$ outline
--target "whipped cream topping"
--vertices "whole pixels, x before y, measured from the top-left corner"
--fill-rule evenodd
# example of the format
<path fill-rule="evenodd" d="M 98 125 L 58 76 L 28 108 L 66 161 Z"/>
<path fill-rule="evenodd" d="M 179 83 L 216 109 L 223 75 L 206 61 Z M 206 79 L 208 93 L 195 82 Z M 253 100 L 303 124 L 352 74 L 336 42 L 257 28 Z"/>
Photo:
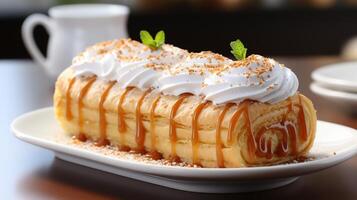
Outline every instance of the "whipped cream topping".
<path fill-rule="evenodd" d="M 128 39 L 122 39 L 98 44 L 89 48 L 74 59 L 71 67 L 75 76 L 89 76 L 96 75 L 98 79 L 110 81 L 117 81 L 122 88 L 131 87 L 136 87 L 143 90 L 151 88 L 166 95 L 173 95 L 177 96 L 184 93 L 190 93 L 198 96 L 202 96 L 206 101 L 211 101 L 215 104 L 221 104 L 230 102 L 237 103 L 247 99 L 255 100 L 260 102 L 275 103 L 286 99 L 295 94 L 298 88 L 298 80 L 295 74 L 289 69 L 274 60 L 257 55 L 252 55 L 241 61 L 234 61 L 218 54 L 207 51 L 196 53 L 192 53 L 174 46 L 165 44 L 159 50 L 153 50 L 138 42 Z"/>

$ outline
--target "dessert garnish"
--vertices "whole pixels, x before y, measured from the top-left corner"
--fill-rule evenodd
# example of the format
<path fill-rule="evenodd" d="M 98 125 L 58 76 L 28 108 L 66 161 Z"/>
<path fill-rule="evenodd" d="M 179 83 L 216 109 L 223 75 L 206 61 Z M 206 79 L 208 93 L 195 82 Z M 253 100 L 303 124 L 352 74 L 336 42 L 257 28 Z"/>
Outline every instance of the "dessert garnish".
<path fill-rule="evenodd" d="M 140 38 L 143 44 L 144 44 L 149 47 L 153 49 L 157 49 L 161 47 L 165 42 L 165 34 L 162 30 L 156 33 L 155 38 L 155 40 L 148 31 L 144 30 L 143 30 L 141 31 L 140 32 Z"/>
<path fill-rule="evenodd" d="M 246 49 L 242 42 L 238 39 L 236 40 L 231 42 L 230 45 L 232 49 L 231 52 L 237 60 L 244 60 L 246 57 L 247 47 Z"/>

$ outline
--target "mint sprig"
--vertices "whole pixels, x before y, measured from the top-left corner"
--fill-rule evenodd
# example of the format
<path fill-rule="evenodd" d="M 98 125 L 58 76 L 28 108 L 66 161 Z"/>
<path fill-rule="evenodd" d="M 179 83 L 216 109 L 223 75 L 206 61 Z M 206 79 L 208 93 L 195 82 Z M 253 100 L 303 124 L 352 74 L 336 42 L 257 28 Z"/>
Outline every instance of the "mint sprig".
<path fill-rule="evenodd" d="M 142 42 L 142 43 L 150 47 L 150 48 L 157 49 L 161 47 L 165 42 L 165 35 L 164 31 L 160 30 L 162 31 L 157 32 L 156 36 L 155 34 L 155 40 L 148 31 L 144 30 L 143 30 L 141 31 L 140 32 L 140 38 Z"/>
<path fill-rule="evenodd" d="M 231 48 L 232 48 L 231 52 L 237 60 L 242 60 L 246 58 L 247 48 L 245 48 L 242 42 L 238 39 L 236 41 L 232 41 L 230 44 Z"/>

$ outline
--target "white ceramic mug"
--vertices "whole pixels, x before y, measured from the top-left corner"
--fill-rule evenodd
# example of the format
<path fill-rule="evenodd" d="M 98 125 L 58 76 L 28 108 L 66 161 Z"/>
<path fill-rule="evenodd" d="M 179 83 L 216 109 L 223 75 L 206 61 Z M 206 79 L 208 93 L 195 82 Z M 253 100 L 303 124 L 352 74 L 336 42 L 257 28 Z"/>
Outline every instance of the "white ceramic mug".
<path fill-rule="evenodd" d="M 87 47 L 101 41 L 109 40 L 119 38 L 127 37 L 127 27 L 126 27 L 129 10 L 126 6 L 106 4 L 77 4 L 75 5 L 66 5 L 54 7 L 49 10 L 49 17 L 42 14 L 34 14 L 28 17 L 24 22 L 22 26 L 22 36 L 27 48 L 34 60 L 38 62 L 45 70 L 52 81 L 67 67 L 71 64 L 72 58 Z M 47 51 L 47 58 L 42 55 L 35 43 L 33 36 L 33 30 L 36 25 L 43 25 L 46 29 L 50 36 Z"/>

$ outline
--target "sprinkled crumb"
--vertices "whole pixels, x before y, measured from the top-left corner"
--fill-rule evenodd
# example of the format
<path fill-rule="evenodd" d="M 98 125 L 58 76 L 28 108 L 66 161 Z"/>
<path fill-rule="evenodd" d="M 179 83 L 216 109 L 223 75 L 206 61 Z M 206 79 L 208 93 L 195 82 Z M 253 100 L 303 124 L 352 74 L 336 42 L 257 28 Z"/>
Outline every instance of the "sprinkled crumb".
<path fill-rule="evenodd" d="M 86 51 L 81 53 L 73 59 L 73 63 L 92 62 L 102 59 L 106 54 L 113 54 L 120 62 L 143 62 L 145 67 L 157 71 L 163 71 L 172 75 L 182 74 L 199 75 L 204 76 L 207 74 L 212 74 L 220 76 L 225 72 L 229 72 L 233 69 L 238 68 L 246 68 L 244 75 L 247 79 L 256 77 L 261 85 L 265 84 L 266 78 L 270 78 L 269 74 L 265 77 L 268 71 L 270 73 L 277 64 L 273 59 L 253 54 L 242 60 L 238 60 L 234 61 L 221 55 L 210 51 L 192 52 L 179 48 L 169 44 L 164 44 L 161 49 L 157 50 L 151 49 L 145 45 L 137 41 L 129 39 L 120 39 L 116 40 L 103 42 L 88 48 Z M 279 66 L 283 66 L 280 63 Z"/>
<path fill-rule="evenodd" d="M 316 157 L 312 156 L 309 156 L 305 157 L 300 157 L 293 160 L 289 162 L 284 163 L 286 164 L 297 163 L 307 162 L 312 161 L 317 159 Z"/>
<path fill-rule="evenodd" d="M 66 144 L 97 153 L 107 156 L 112 157 L 119 159 L 124 159 L 130 161 L 134 161 L 142 163 L 156 165 L 169 166 L 184 167 L 197 168 L 201 168 L 200 166 L 187 163 L 183 162 L 172 162 L 168 160 L 164 159 L 155 160 L 150 157 L 149 155 L 136 153 L 133 151 L 126 152 L 124 151 L 119 151 L 118 147 L 112 146 L 99 147 L 95 145 L 94 144 L 94 143 L 89 141 L 85 142 L 82 142 L 73 137 L 73 138 L 63 141 L 63 138 L 61 141 L 66 143 Z"/>
<path fill-rule="evenodd" d="M 133 151 L 125 152 L 126 151 L 121 151 L 115 146 L 110 146 L 100 147 L 96 146 L 93 142 L 89 141 L 85 142 L 80 141 L 74 137 L 70 137 L 60 134 L 55 138 L 55 142 L 61 143 L 79 148 L 106 156 L 114 158 L 119 159 L 146 164 L 165 166 L 185 167 L 192 168 L 202 168 L 201 166 L 195 165 L 190 164 L 185 162 L 179 162 L 171 161 L 164 159 L 155 160 L 146 154 L 140 154 Z M 276 165 L 280 165 L 300 163 L 316 160 L 323 158 L 328 157 L 328 155 L 321 155 L 309 154 L 309 155 L 296 158 L 297 159 L 283 163 L 270 165 L 272 166 Z M 331 154 L 336 155 L 336 151 Z"/>

